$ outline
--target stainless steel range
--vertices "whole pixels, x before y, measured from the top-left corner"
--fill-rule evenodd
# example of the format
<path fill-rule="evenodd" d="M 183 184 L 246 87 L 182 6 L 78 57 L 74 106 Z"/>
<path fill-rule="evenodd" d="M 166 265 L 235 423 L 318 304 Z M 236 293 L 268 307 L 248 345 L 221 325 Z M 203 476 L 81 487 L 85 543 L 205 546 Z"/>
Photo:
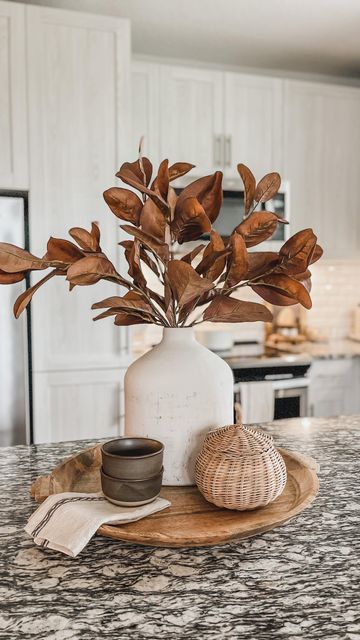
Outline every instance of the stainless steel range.
<path fill-rule="evenodd" d="M 262 344 L 250 342 L 235 344 L 231 352 L 219 354 L 227 361 L 233 371 L 235 384 L 234 389 L 235 401 L 237 408 L 241 408 L 242 419 L 246 423 L 285 418 L 306 416 L 308 412 L 308 392 L 309 380 L 307 373 L 312 362 L 310 357 L 306 355 L 297 355 L 282 354 L 275 350 L 268 350 Z"/>

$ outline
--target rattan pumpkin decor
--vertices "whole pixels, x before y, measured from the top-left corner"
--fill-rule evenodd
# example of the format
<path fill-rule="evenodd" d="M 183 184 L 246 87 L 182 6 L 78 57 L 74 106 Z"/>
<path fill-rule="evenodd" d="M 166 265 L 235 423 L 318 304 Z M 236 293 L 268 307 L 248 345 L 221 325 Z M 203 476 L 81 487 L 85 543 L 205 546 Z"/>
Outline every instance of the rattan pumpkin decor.
<path fill-rule="evenodd" d="M 209 432 L 206 437 L 196 463 L 196 484 L 205 499 L 219 507 L 242 511 L 254 509 L 265 506 L 275 500 L 282 492 L 285 486 L 287 477 L 284 460 L 274 446 L 271 437 L 260 431 L 238 424 L 226 426 Z"/>

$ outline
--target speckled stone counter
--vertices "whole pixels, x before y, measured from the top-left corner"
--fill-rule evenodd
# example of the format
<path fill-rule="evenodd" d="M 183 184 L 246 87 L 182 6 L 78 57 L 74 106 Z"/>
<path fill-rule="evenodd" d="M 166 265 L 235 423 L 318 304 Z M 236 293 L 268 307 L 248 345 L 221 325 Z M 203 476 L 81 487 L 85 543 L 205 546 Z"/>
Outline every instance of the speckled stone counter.
<path fill-rule="evenodd" d="M 185 549 L 159 549 L 128 545 L 96 536 L 79 557 L 73 560 L 54 551 L 37 549 L 22 530 L 26 520 L 35 506 L 28 493 L 30 483 L 37 475 L 49 472 L 62 458 L 86 446 L 84 442 L 0 449 L 1 485 L 1 524 L 0 638 L 67 639 L 194 639 L 221 638 L 253 640 L 283 639 L 360 640 L 360 417 L 330 419 L 294 419 L 265 426 L 279 445 L 311 455 L 320 462 L 320 494 L 312 506 L 293 521 L 277 529 L 254 538 L 220 547 Z"/>

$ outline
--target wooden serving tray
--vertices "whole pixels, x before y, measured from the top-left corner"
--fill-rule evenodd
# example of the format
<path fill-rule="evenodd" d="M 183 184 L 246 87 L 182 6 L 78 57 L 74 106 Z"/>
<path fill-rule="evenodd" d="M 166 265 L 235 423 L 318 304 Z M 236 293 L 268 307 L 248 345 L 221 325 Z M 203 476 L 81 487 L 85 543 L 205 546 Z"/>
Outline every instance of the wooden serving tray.
<path fill-rule="evenodd" d="M 285 461 L 288 477 L 284 491 L 274 502 L 267 506 L 253 511 L 241 512 L 219 508 L 207 502 L 195 487 L 163 487 L 160 495 L 171 501 L 171 507 L 139 521 L 119 526 L 109 525 L 102 525 L 97 533 L 104 536 L 123 541 L 146 545 L 165 547 L 192 547 L 213 545 L 250 537 L 274 528 L 286 522 L 298 514 L 312 503 L 318 491 L 319 483 L 317 475 L 318 467 L 316 461 L 311 458 L 278 448 Z M 39 503 L 51 494 L 71 491 L 78 492 L 101 492 L 100 479 L 101 456 L 100 451 L 101 444 L 65 460 L 47 476 L 40 477 L 32 484 L 31 494 Z"/>

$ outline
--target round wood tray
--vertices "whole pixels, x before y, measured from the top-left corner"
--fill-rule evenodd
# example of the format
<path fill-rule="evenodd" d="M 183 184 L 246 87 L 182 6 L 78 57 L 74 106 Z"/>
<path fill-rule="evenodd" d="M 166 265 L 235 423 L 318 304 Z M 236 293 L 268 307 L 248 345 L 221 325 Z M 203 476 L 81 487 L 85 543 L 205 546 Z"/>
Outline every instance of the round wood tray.
<path fill-rule="evenodd" d="M 161 496 L 171 501 L 171 507 L 163 511 L 136 522 L 119 526 L 104 525 L 99 528 L 98 534 L 118 540 L 145 545 L 169 547 L 192 547 L 213 545 L 250 537 L 274 528 L 286 522 L 298 514 L 312 503 L 318 491 L 317 463 L 311 458 L 284 450 L 278 449 L 285 461 L 288 475 L 287 483 L 283 492 L 272 504 L 256 510 L 241 512 L 219 508 L 207 502 L 195 487 L 162 487 Z M 40 502 L 50 494 L 68 491 L 85 492 L 100 492 L 100 469 L 101 463 L 100 444 L 64 461 L 50 475 L 38 478 L 31 487 L 31 493 L 36 500 Z"/>

